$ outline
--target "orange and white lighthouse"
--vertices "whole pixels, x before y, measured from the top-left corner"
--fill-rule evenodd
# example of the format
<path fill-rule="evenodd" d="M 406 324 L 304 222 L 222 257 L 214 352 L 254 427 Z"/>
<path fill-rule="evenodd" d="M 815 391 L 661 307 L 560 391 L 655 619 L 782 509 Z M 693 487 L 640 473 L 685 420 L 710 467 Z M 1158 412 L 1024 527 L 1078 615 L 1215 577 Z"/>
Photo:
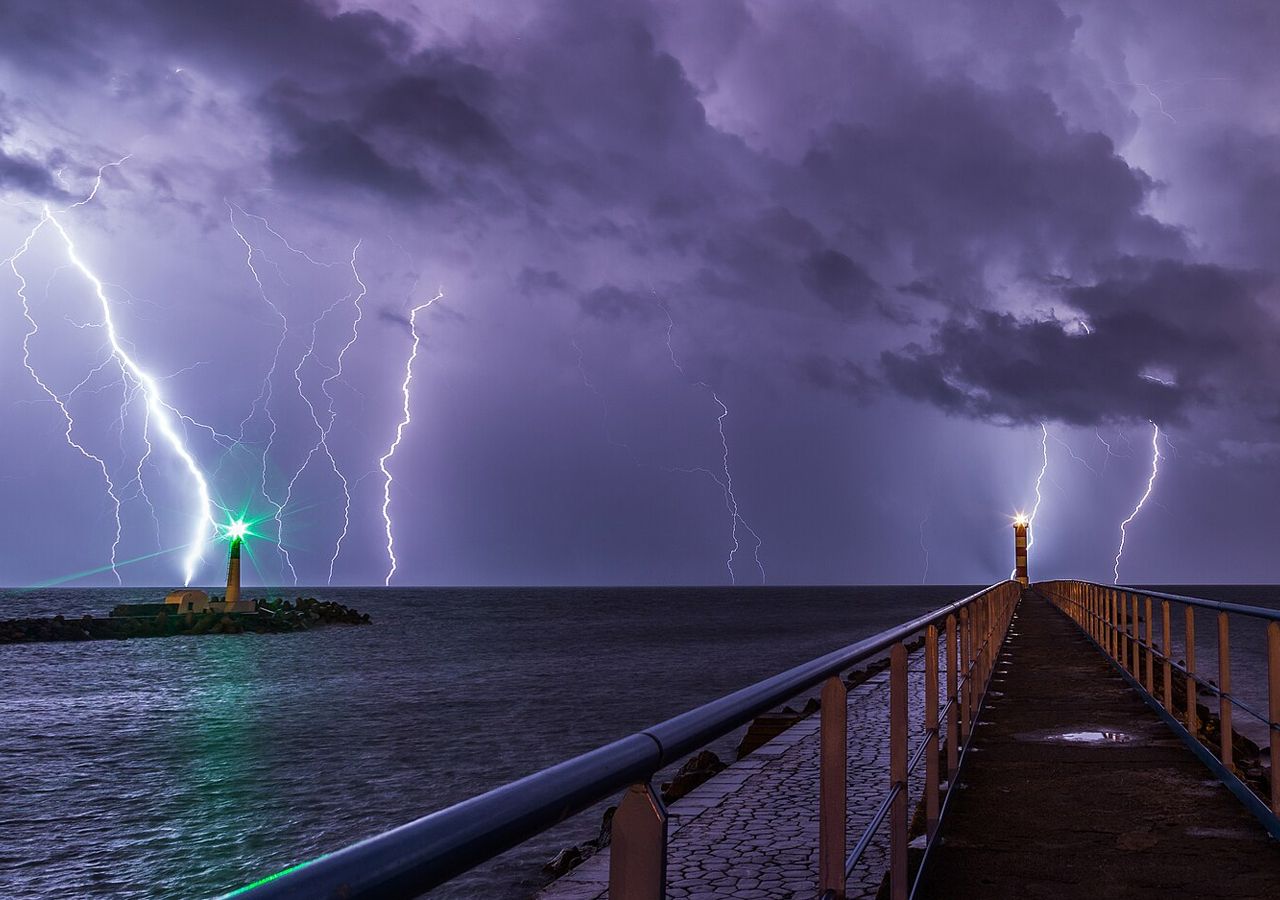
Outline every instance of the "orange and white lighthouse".
<path fill-rule="evenodd" d="M 1015 557 L 1014 580 L 1024 586 L 1029 584 L 1028 571 L 1028 538 L 1029 522 L 1026 516 L 1019 513 L 1015 518 L 1013 523 L 1015 539 Z"/>

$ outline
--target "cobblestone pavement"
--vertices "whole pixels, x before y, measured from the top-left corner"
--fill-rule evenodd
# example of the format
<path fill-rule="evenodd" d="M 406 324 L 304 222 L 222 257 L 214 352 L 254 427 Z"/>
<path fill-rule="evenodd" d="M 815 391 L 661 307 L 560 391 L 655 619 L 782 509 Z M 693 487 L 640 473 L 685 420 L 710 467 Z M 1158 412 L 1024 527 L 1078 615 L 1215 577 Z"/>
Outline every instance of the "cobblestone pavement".
<path fill-rule="evenodd" d="M 667 896 L 673 900 L 775 900 L 816 897 L 817 877 L 819 715 L 812 715 L 670 806 Z M 888 674 L 884 671 L 850 691 L 848 704 L 849 758 L 848 847 L 857 843 L 888 788 Z M 539 900 L 597 900 L 608 896 L 608 851 L 596 855 L 540 893 Z M 888 863 L 888 832 L 883 825 L 849 878 L 848 897 L 874 897 Z M 922 653 L 911 656 L 909 670 L 910 744 L 913 754 L 921 738 L 924 686 Z M 921 796 L 923 766 L 909 782 L 912 810 Z"/>

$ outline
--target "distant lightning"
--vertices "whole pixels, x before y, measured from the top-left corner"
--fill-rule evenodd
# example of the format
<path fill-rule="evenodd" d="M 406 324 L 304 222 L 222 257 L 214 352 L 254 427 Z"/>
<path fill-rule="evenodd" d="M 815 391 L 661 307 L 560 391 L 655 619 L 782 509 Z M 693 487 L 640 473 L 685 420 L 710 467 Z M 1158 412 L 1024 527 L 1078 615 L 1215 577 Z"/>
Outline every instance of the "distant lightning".
<path fill-rule="evenodd" d="M 428 309 L 444 296 L 443 290 L 439 290 L 434 297 L 416 306 L 410 311 L 409 322 L 412 339 L 410 351 L 405 366 L 405 374 L 401 385 L 402 399 L 402 416 L 396 427 L 394 438 L 387 450 L 379 459 L 379 467 L 384 477 L 384 497 L 381 511 L 384 522 L 389 569 L 384 580 L 384 586 L 388 586 L 399 565 L 394 550 L 394 537 L 393 524 L 390 512 L 392 483 L 393 477 L 388 466 L 403 438 L 405 429 L 411 422 L 411 388 L 414 364 L 419 351 L 421 337 L 416 324 L 418 314 Z"/>
<path fill-rule="evenodd" d="M 1072 447 L 1067 442 L 1057 435 L 1051 434 L 1050 437 L 1059 444 L 1064 447 L 1072 459 L 1080 463 L 1095 475 L 1098 475 L 1098 470 L 1093 467 L 1088 461 L 1076 454 Z"/>
<path fill-rule="evenodd" d="M 259 295 L 264 303 L 279 320 L 279 333 L 270 365 L 264 377 L 258 396 L 251 406 L 249 412 L 239 425 L 239 441 L 243 441 L 246 427 L 260 407 L 271 425 L 266 445 L 261 455 L 260 490 L 264 498 L 274 509 L 274 521 L 276 525 L 276 538 L 275 545 L 283 563 L 293 572 L 293 566 L 287 550 L 280 538 L 283 527 L 283 506 L 277 502 L 268 488 L 267 479 L 268 460 L 278 432 L 278 426 L 272 412 L 273 383 L 281 352 L 289 334 L 287 318 L 278 306 L 270 299 L 254 262 L 254 254 L 260 252 L 249 240 L 236 224 L 235 213 L 239 208 L 226 201 L 231 228 L 246 248 L 245 263 L 258 289 Z"/>
<path fill-rule="evenodd" d="M 1154 91 L 1150 84 L 1143 82 L 1132 82 L 1133 85 L 1142 88 L 1150 97 L 1156 101 L 1159 112 L 1170 121 L 1177 124 L 1177 120 L 1172 114 L 1167 111 L 1163 98 Z"/>
<path fill-rule="evenodd" d="M 930 517 L 928 512 L 921 521 L 919 525 L 919 543 L 923 556 L 923 570 L 921 578 L 921 584 L 926 584 L 929 565 L 929 551 L 925 539 L 925 530 Z"/>
<path fill-rule="evenodd" d="M 322 452 L 329 464 L 330 468 L 342 484 L 347 510 L 350 504 L 349 482 L 342 473 L 328 444 L 328 438 L 333 424 L 332 399 L 325 391 L 330 403 L 330 416 L 326 424 L 322 425 L 314 402 L 306 393 L 302 376 L 302 371 L 306 364 L 314 355 L 319 326 L 337 307 L 351 297 L 347 295 L 339 298 L 329 305 L 312 323 L 309 342 L 293 371 L 298 394 L 304 402 L 317 433 L 317 438 L 288 482 L 283 500 L 280 505 L 283 511 L 290 505 L 296 483 L 309 466 L 317 452 Z M 340 548 L 348 526 L 344 520 L 344 526 L 335 555 Z M 290 562 L 290 569 L 296 585 L 297 574 Z M 283 544 L 282 533 L 280 539 Z"/>
<path fill-rule="evenodd" d="M 350 258 L 350 269 L 359 289 L 353 302 L 355 313 L 352 324 L 351 336 L 338 353 L 335 371 L 321 383 L 321 390 L 327 399 L 329 417 L 323 437 L 326 441 L 337 417 L 334 407 L 334 401 L 328 390 L 329 384 L 343 377 L 345 356 L 359 339 L 360 325 L 363 319 L 363 309 L 362 302 L 368 291 L 366 284 L 362 279 L 356 265 L 356 255 L 361 243 L 357 241 Z M 335 463 L 334 469 L 342 484 L 344 498 L 342 531 L 335 543 L 335 548 L 329 564 L 328 580 L 331 584 L 335 565 L 349 531 L 351 498 L 349 481 Z"/>
<path fill-rule="evenodd" d="M 1132 523 L 1152 493 L 1159 470 L 1159 462 L 1162 457 L 1159 448 L 1159 441 L 1161 434 L 1158 425 L 1153 422 L 1152 444 L 1152 467 L 1145 491 L 1128 517 L 1120 524 L 1120 541 L 1114 563 L 1114 583 L 1119 584 L 1119 568 L 1122 556 L 1124 551 L 1128 525 Z"/>
<path fill-rule="evenodd" d="M 337 418 L 330 384 L 342 377 L 347 354 L 359 339 L 367 287 L 360 274 L 356 260 L 361 243 L 357 241 L 346 264 L 321 261 L 295 246 L 263 217 L 226 202 L 231 228 L 246 249 L 245 262 L 263 302 L 279 321 L 279 333 L 272 357 L 257 398 L 240 424 L 238 443 L 243 443 L 246 427 L 260 409 L 269 423 L 270 431 L 261 454 L 260 491 L 275 511 L 272 517 L 276 527 L 276 547 L 294 583 L 298 582 L 298 574 L 283 538 L 285 511 L 292 502 L 296 483 L 318 452 L 322 453 L 340 484 L 343 496 L 343 525 L 330 560 L 328 579 L 331 584 L 336 563 L 349 532 L 352 483 L 346 477 L 329 447 L 328 440 Z M 357 289 L 331 303 L 311 324 L 310 339 L 292 372 L 297 394 L 307 409 L 318 436 L 287 483 L 283 497 L 278 499 L 269 488 L 267 478 L 269 461 L 279 431 L 273 411 L 274 382 L 284 346 L 290 335 L 288 318 L 267 292 L 255 260 L 256 256 L 273 267 L 281 283 L 288 284 L 279 265 L 251 242 L 236 221 L 236 214 L 257 222 L 291 253 L 318 267 L 328 269 L 344 265 L 350 269 Z M 339 351 L 334 369 L 322 365 L 328 372 L 319 385 L 326 402 L 323 417 L 306 389 L 301 372 L 308 362 L 314 360 L 319 326 L 339 305 L 352 301 L 354 311 L 351 334 Z"/>
<path fill-rule="evenodd" d="M 570 337 L 570 343 L 576 353 L 576 366 L 583 385 L 598 399 L 601 409 L 604 433 L 607 443 L 626 452 L 631 461 L 637 465 L 641 465 L 633 449 L 628 443 L 618 440 L 613 434 L 609 404 L 603 392 L 590 375 L 586 367 L 582 349 L 578 342 L 576 337 Z"/>
<path fill-rule="evenodd" d="M 1114 456 L 1119 456 L 1114 451 L 1111 443 L 1105 440 L 1102 436 L 1099 429 L 1095 427 L 1095 435 L 1098 441 L 1102 444 L 1105 449 L 1105 454 L 1102 466 L 1102 471 L 1105 472 L 1107 464 L 1110 458 Z"/>
<path fill-rule="evenodd" d="M 722 451 L 721 468 L 723 479 L 708 470 L 704 470 L 722 487 L 731 523 L 731 538 L 733 545 L 728 554 L 726 565 L 732 583 L 737 584 L 733 565 L 734 559 L 740 548 L 738 529 L 740 525 L 751 535 L 755 542 L 753 552 L 754 560 L 759 571 L 762 584 L 767 578 L 760 556 L 762 539 L 741 516 L 738 501 L 734 492 L 732 476 L 729 461 L 729 447 L 724 423 L 729 414 L 729 410 L 712 387 L 704 381 L 691 380 L 678 360 L 673 344 L 674 319 L 665 303 L 660 303 L 667 319 L 666 344 L 673 367 L 695 386 L 707 392 L 720 410 L 717 421 Z"/>

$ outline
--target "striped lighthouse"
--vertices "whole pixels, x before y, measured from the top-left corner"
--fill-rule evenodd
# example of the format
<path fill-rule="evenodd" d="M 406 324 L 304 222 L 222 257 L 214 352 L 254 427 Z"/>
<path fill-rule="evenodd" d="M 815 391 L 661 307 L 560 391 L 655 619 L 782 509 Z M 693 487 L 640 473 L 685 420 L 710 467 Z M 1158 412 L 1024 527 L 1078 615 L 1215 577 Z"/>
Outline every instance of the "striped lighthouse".
<path fill-rule="evenodd" d="M 228 611 L 234 610 L 240 598 L 240 555 L 242 539 L 241 535 L 233 535 L 230 545 L 230 549 L 225 599 L 226 607 Z"/>
<path fill-rule="evenodd" d="M 1014 579 L 1019 583 L 1025 586 L 1029 583 L 1028 572 L 1028 537 L 1029 523 L 1026 517 L 1020 514 L 1014 518 L 1015 552 L 1015 560 Z"/>

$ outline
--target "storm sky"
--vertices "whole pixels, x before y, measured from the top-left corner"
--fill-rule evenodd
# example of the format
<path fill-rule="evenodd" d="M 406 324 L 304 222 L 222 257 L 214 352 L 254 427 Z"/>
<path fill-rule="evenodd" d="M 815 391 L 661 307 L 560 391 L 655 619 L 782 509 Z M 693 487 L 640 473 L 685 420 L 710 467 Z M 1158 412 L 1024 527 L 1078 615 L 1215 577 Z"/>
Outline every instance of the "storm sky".
<path fill-rule="evenodd" d="M 1121 582 L 1277 582 L 1274 547 L 1280 522 L 1280 5 L 1249 0 L 724 0 L 707 3 L 0 0 L 0 584 L 173 584 L 182 582 L 185 544 L 201 523 L 190 469 L 160 432 L 169 415 L 207 483 L 218 521 L 246 513 L 257 534 L 245 579 L 257 584 L 382 583 L 388 569 L 381 460 L 395 439 L 417 313 L 410 419 L 386 465 L 399 584 L 991 583 L 1013 565 L 1010 515 L 1034 506 L 1046 432 L 1047 466 L 1031 554 L 1032 576 L 1111 580 L 1121 524 L 1148 486 L 1154 426 L 1163 459 L 1149 501 L 1129 525 Z M 102 287 L 123 353 L 154 380 L 153 392 L 113 354 L 94 284 L 73 264 L 59 225 Z M 216 585 L 223 572 L 225 544 L 209 542 L 193 583 Z M 275 547 L 277 508 L 289 561 Z"/>

